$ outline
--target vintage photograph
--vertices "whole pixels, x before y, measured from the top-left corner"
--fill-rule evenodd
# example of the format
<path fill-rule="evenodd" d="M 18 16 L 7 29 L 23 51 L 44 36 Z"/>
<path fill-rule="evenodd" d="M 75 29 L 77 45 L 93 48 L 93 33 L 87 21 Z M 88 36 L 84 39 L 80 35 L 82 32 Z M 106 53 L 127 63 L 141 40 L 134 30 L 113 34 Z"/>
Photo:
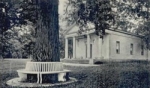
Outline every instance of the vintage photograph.
<path fill-rule="evenodd" d="M 0 88 L 150 88 L 150 17 L 150 0 L 0 0 Z"/>

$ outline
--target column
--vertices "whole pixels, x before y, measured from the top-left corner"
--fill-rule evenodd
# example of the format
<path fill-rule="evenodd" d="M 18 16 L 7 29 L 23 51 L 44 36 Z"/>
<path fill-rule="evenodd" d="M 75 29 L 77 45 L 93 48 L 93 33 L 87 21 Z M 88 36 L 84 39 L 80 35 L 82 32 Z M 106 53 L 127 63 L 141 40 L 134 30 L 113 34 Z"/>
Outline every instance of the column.
<path fill-rule="evenodd" d="M 98 41 L 98 46 L 99 54 L 98 54 L 100 59 L 101 57 L 102 59 L 102 38 L 99 38 Z"/>
<path fill-rule="evenodd" d="M 73 37 L 73 59 L 77 58 L 76 57 L 76 39 L 77 38 Z"/>
<path fill-rule="evenodd" d="M 90 59 L 90 36 L 91 35 L 87 34 L 87 59 Z"/>
<path fill-rule="evenodd" d="M 68 38 L 65 38 L 65 59 L 68 59 Z"/>

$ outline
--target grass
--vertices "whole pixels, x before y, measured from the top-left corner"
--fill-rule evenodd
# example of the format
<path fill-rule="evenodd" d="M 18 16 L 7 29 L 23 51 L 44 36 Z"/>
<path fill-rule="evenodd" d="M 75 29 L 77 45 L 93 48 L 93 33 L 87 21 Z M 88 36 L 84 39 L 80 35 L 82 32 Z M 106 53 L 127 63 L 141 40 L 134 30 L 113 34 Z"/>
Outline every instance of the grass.
<path fill-rule="evenodd" d="M 70 66 L 66 66 L 64 67 L 73 71 L 70 75 L 70 76 L 75 78 L 79 81 L 76 83 L 71 83 L 73 84 L 58 86 L 52 88 L 149 88 L 150 84 L 150 63 L 148 62 L 125 62 L 123 63 L 110 63 L 102 64 L 98 66 L 94 67 L 88 67 Z M 2 60 L 4 61 L 0 61 L 0 88 L 10 88 L 4 83 L 8 80 L 12 78 L 17 77 L 17 73 L 16 70 L 19 69 L 24 68 L 25 66 L 25 61 L 15 60 Z M 48 86 L 47 88 L 49 88 Z"/>

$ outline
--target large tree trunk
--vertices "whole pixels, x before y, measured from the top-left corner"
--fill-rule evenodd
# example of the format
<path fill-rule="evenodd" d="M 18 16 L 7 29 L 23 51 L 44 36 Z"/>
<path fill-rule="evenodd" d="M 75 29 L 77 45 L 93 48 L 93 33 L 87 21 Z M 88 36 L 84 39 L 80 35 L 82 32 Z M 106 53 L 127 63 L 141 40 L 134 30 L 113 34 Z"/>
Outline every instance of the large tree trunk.
<path fill-rule="evenodd" d="M 59 54 L 59 36 L 58 13 L 58 0 L 35 0 L 36 2 L 36 11 L 35 11 L 37 14 L 37 22 L 36 24 L 37 28 L 35 30 L 36 34 L 35 35 L 35 44 L 34 48 L 32 52 L 33 57 L 33 61 L 40 62 L 58 62 L 60 61 Z M 54 83 L 58 82 L 58 78 L 57 74 L 51 74 L 53 75 L 46 74 L 48 75 L 42 75 L 43 79 L 43 82 L 49 82 Z M 32 75 L 28 75 L 30 81 L 30 78 L 33 82 L 35 80 L 31 79 L 38 76 Z"/>
<path fill-rule="evenodd" d="M 37 16 L 38 22 L 37 20 L 36 37 L 35 43 L 36 41 L 35 47 L 33 51 L 33 61 L 49 62 L 53 62 L 60 61 L 59 54 L 59 27 L 58 22 L 59 24 L 58 19 L 58 0 L 38 0 L 37 5 L 37 14 L 38 12 Z"/>

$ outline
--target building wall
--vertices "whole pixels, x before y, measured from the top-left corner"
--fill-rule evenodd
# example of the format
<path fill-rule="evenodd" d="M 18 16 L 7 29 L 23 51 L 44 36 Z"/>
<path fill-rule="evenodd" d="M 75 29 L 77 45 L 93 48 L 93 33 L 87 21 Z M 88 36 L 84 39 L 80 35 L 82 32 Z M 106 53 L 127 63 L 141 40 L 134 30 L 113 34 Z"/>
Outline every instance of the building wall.
<path fill-rule="evenodd" d="M 124 60 L 131 59 L 142 60 L 146 60 L 147 58 L 147 50 L 144 50 L 144 55 L 141 55 L 141 47 L 142 43 L 140 38 L 132 35 L 122 33 L 111 31 L 106 31 L 107 34 L 105 35 L 103 40 L 101 44 L 101 39 L 96 35 L 94 33 L 90 34 L 90 42 L 92 45 L 92 58 L 95 59 L 102 59 L 100 58 L 107 59 L 113 59 L 111 60 L 117 59 Z M 76 58 L 80 58 L 81 60 L 81 58 L 86 59 L 86 42 L 87 38 L 81 37 L 83 38 L 78 38 L 80 37 L 76 35 Z M 116 51 L 116 41 L 119 41 L 120 43 L 120 54 L 117 54 Z M 131 42 L 133 45 L 133 55 L 130 54 L 130 46 Z M 149 58 L 150 56 L 150 50 L 149 52 Z"/>
<path fill-rule="evenodd" d="M 147 53 L 145 49 L 144 51 L 144 55 L 141 55 L 141 46 L 142 42 L 140 38 L 135 36 L 124 34 L 116 32 L 111 32 L 113 33 L 109 34 L 110 38 L 110 59 L 125 59 L 123 60 L 130 59 L 145 60 L 147 55 L 146 55 Z M 117 54 L 116 51 L 116 41 L 119 41 L 120 43 L 120 54 Z M 130 46 L 131 42 L 133 45 L 133 55 L 130 54 L 130 48 L 131 50 Z"/>
<path fill-rule="evenodd" d="M 86 57 L 86 52 L 85 54 L 86 50 L 85 41 L 86 38 L 78 38 L 80 39 L 76 39 L 76 58 L 80 58 L 81 60 L 81 58 L 85 59 Z"/>
<path fill-rule="evenodd" d="M 86 48 L 87 38 L 78 38 L 77 36 L 76 43 L 76 58 L 81 58 L 85 59 L 86 57 Z M 94 59 L 99 57 L 99 51 L 98 46 L 99 48 L 98 41 L 99 37 L 98 36 L 94 34 L 90 34 L 90 44 L 92 44 L 92 58 Z"/>
<path fill-rule="evenodd" d="M 92 45 L 92 58 L 94 59 L 99 57 L 100 52 L 99 51 L 99 45 L 98 44 L 99 40 L 98 42 L 99 37 L 97 35 L 93 34 L 91 34 L 90 37 L 90 42 Z"/>
<path fill-rule="evenodd" d="M 102 54 L 101 58 L 104 59 L 109 59 L 110 57 L 110 53 L 109 55 L 110 51 L 109 53 L 110 48 L 109 43 L 110 43 L 110 39 L 108 38 L 110 38 L 109 34 L 106 34 L 103 39 L 102 42 L 102 47 L 100 48 L 102 48 L 101 52 L 102 50 Z"/>
<path fill-rule="evenodd" d="M 110 54 L 109 50 L 110 48 L 109 43 L 110 41 L 108 33 L 107 36 L 106 34 L 102 42 L 101 43 L 101 39 L 99 38 L 100 37 L 94 34 L 90 34 L 90 44 L 92 44 L 92 58 L 95 59 L 101 59 L 101 58 L 105 59 L 109 59 L 110 57 L 110 56 L 109 52 Z M 87 41 L 86 43 L 87 38 L 77 38 L 76 41 L 76 58 L 81 58 L 85 59 L 86 57 L 86 45 Z"/>

